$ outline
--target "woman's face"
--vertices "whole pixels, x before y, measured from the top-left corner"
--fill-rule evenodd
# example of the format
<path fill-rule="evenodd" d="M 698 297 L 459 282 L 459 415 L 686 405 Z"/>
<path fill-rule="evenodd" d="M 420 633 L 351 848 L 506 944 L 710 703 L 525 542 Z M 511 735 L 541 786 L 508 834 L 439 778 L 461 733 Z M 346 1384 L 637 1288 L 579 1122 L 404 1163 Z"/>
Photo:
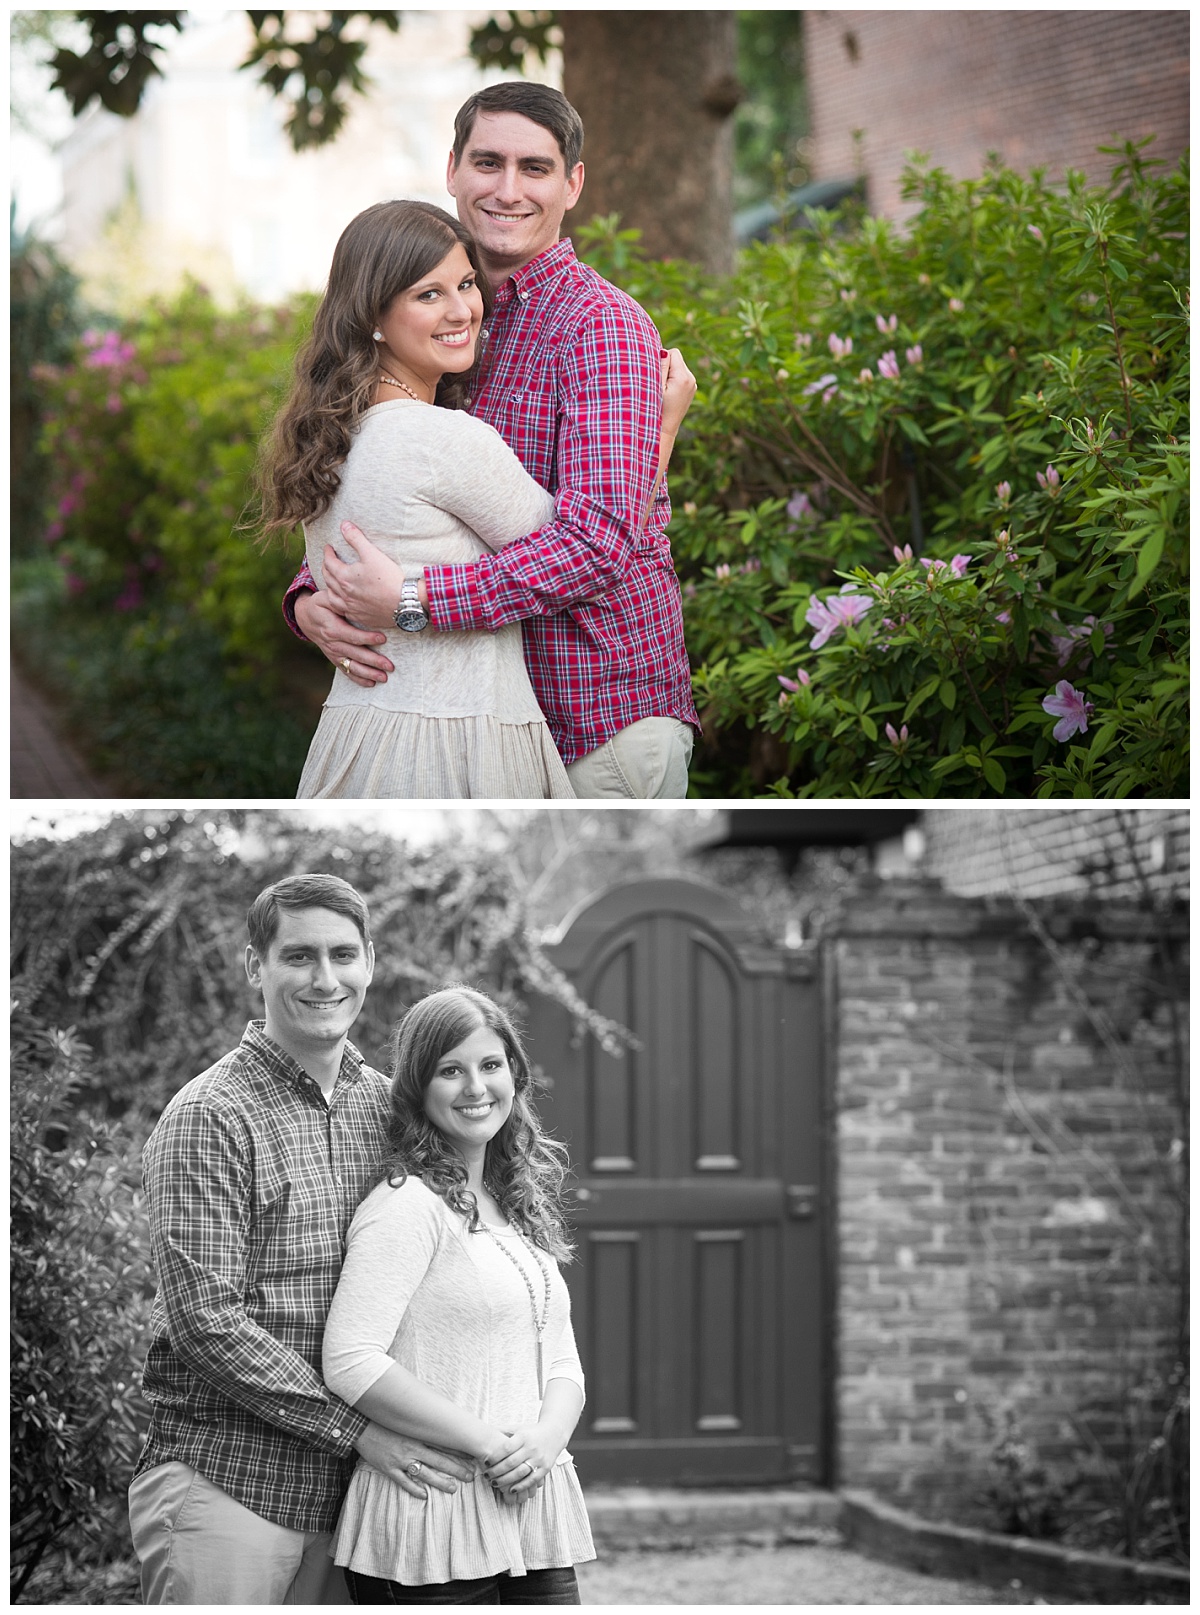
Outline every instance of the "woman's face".
<path fill-rule="evenodd" d="M 417 379 L 425 390 L 434 388 L 443 374 L 464 372 L 473 365 L 483 313 L 483 301 L 474 270 L 463 246 L 457 243 L 434 270 L 397 295 L 377 323 L 384 339 L 376 344 L 381 366 L 404 380 Z"/>
<path fill-rule="evenodd" d="M 514 1081 L 503 1042 L 496 1032 L 482 1026 L 441 1057 L 425 1093 L 424 1112 L 428 1119 L 468 1160 L 483 1153 L 488 1142 L 498 1133 L 512 1111 L 515 1092 Z"/>

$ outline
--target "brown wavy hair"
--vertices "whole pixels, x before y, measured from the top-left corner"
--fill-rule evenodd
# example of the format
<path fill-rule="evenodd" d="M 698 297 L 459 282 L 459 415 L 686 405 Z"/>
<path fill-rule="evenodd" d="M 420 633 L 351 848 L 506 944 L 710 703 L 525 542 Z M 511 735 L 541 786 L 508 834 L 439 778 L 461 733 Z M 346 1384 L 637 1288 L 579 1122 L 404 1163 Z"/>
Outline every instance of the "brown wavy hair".
<path fill-rule="evenodd" d="M 508 1218 L 532 1241 L 560 1261 L 570 1261 L 573 1251 L 562 1209 L 562 1191 L 567 1169 L 565 1146 L 545 1133 L 533 1102 L 530 1064 L 517 1030 L 504 1010 L 481 992 L 456 984 L 427 995 L 410 1009 L 393 1032 L 389 1045 L 392 1057 L 392 1088 L 384 1179 L 396 1186 L 411 1174 L 466 1218 L 472 1232 L 480 1226 L 476 1196 L 467 1186 L 467 1168 L 461 1155 L 424 1113 L 425 1094 L 442 1058 L 482 1027 L 496 1033 L 504 1047 L 515 1088 L 512 1111 L 485 1151 L 484 1183 Z"/>
<path fill-rule="evenodd" d="M 478 277 L 486 318 L 491 308 L 491 294 L 472 238 L 462 223 L 439 207 L 416 201 L 401 200 L 378 203 L 356 216 L 342 233 L 335 249 L 327 287 L 315 316 L 311 334 L 297 356 L 292 391 L 260 449 L 257 477 L 263 535 L 270 538 L 326 511 L 340 483 L 338 468 L 348 456 L 354 431 L 373 398 L 378 374 L 378 352 L 372 333 L 395 298 L 435 269 L 457 244 L 462 245 Z M 435 402 L 444 407 L 461 408 L 476 369 L 453 375 L 439 384 Z"/>

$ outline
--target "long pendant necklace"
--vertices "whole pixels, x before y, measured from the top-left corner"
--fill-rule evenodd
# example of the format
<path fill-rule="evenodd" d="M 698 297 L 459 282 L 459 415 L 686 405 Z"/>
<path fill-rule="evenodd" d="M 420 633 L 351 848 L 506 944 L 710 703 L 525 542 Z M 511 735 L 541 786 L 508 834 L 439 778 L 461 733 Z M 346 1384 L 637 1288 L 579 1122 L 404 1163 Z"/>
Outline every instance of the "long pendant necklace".
<path fill-rule="evenodd" d="M 538 1306 L 533 1285 L 528 1273 L 514 1253 L 493 1230 L 481 1222 L 481 1226 L 516 1269 L 522 1278 L 528 1293 L 536 1342 L 537 1375 L 539 1398 L 545 1395 L 544 1362 L 544 1340 L 550 1307 L 551 1285 L 549 1269 L 531 1243 L 510 1223 L 510 1227 L 533 1257 L 542 1274 L 544 1289 L 542 1313 L 539 1321 Z"/>

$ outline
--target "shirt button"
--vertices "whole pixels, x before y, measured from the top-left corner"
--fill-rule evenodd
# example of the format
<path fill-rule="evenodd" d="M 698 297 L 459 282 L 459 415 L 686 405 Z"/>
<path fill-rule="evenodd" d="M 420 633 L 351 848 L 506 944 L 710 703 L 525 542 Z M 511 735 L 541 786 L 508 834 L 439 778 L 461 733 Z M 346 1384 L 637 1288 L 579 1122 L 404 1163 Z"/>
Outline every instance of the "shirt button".
<path fill-rule="evenodd" d="M 333 1431 L 333 1437 L 336 1439 L 340 1439 L 343 1435 L 343 1431 L 339 1428 L 338 1428 Z"/>

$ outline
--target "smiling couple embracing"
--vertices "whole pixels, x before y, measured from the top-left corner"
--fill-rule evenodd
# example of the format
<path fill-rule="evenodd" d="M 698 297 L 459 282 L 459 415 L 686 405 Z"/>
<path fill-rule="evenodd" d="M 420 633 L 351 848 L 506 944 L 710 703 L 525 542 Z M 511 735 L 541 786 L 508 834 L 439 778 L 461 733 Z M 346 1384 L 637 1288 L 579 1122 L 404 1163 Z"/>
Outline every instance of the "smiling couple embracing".
<path fill-rule="evenodd" d="M 264 1019 L 250 1022 L 238 1047 L 174 1095 L 145 1147 L 143 1170 L 157 1288 L 143 1388 L 153 1419 L 130 1491 L 130 1519 L 146 1604 L 230 1605 L 353 1603 L 580 1603 L 574 1565 L 594 1556 L 584 1501 L 566 1444 L 583 1409 L 584 1383 L 559 1262 L 572 1255 L 560 1205 L 566 1151 L 543 1131 L 532 1102 L 529 1061 L 509 1017 L 485 995 L 457 985 L 430 994 L 408 1009 L 391 1038 L 391 1080 L 369 1067 L 348 1039 L 375 969 L 368 911 L 361 894 L 336 876 L 300 874 L 266 888 L 247 913 L 246 976 L 263 997 Z"/>
<path fill-rule="evenodd" d="M 654 325 L 634 301 L 578 260 L 560 228 L 584 190 L 583 127 L 563 95 L 542 85 L 507 81 L 474 94 L 458 113 L 446 178 L 459 218 L 422 202 L 381 202 L 356 217 L 341 236 L 310 340 L 299 355 L 292 392 L 262 450 L 259 475 L 265 534 L 304 525 L 308 559 L 284 598 L 285 617 L 338 668 L 298 788 L 300 797 L 413 798 L 684 797 L 697 719 L 683 639 L 681 597 L 665 529 L 671 512 L 663 479 L 676 434 L 696 389 L 679 352 L 664 354 Z"/>

